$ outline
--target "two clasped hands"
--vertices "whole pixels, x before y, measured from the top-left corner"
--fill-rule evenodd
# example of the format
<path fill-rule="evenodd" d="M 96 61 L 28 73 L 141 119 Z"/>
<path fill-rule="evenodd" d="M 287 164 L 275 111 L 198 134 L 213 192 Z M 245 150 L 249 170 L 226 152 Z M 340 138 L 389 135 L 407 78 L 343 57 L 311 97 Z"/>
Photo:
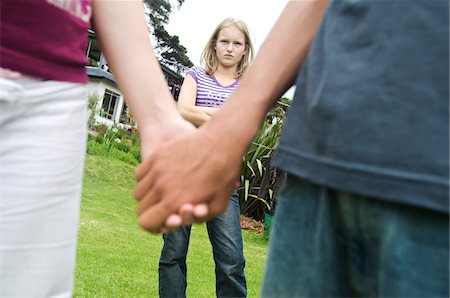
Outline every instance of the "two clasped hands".
<path fill-rule="evenodd" d="M 135 174 L 137 182 L 134 195 L 138 202 L 137 213 L 141 227 L 153 233 L 165 232 L 186 224 L 199 223 L 205 221 L 222 212 L 226 209 L 231 192 L 236 186 L 241 163 L 229 162 L 235 150 L 227 150 L 230 140 L 221 140 L 219 135 L 214 131 L 205 127 L 197 129 L 181 118 L 175 120 L 176 125 L 158 131 L 160 142 L 153 141 L 150 150 L 143 144 L 143 162 L 136 170 Z M 155 132 L 149 134 L 155 140 Z M 147 132 L 141 132 L 141 136 L 145 136 Z M 215 146 L 218 142 L 222 146 Z"/>

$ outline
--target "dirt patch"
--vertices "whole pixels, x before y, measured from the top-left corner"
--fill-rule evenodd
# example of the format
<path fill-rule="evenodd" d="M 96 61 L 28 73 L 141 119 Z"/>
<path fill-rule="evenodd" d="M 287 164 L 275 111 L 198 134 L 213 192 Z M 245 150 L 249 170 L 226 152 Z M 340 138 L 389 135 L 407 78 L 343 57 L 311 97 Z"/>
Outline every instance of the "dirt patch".
<path fill-rule="evenodd" d="M 240 218 L 241 229 L 248 230 L 252 230 L 259 234 L 259 233 L 263 233 L 264 229 L 264 224 L 260 221 L 255 220 L 251 218 L 241 215 Z"/>

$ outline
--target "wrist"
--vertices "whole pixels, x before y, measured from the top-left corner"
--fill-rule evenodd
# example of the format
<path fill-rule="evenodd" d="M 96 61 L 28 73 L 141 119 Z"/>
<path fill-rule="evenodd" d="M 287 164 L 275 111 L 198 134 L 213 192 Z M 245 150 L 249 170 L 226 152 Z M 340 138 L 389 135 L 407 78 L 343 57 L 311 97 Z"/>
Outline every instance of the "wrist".
<path fill-rule="evenodd" d="M 158 146 L 181 134 L 194 130 L 194 126 L 185 120 L 181 118 L 179 114 L 173 116 L 167 117 L 162 121 L 152 122 L 148 122 L 141 126 L 138 125 L 138 129 L 141 141 L 141 146 L 142 158 L 144 159 L 151 154 L 152 151 Z"/>
<path fill-rule="evenodd" d="M 137 122 L 138 126 L 143 127 L 158 125 L 162 125 L 166 122 L 171 122 L 179 119 L 180 116 L 177 110 L 175 102 L 169 92 L 168 94 L 152 95 L 153 100 L 149 99 L 144 100 L 136 102 L 134 104 L 130 102 L 130 107 L 131 111 Z"/>
<path fill-rule="evenodd" d="M 249 127 L 236 124 L 243 122 L 235 121 L 228 121 L 226 122 L 213 118 L 198 129 L 203 136 L 203 138 L 207 139 L 211 144 L 215 144 L 217 148 L 224 156 L 228 156 L 229 160 L 235 160 L 240 162 L 242 157 L 245 153 L 251 141 L 253 133 Z"/>

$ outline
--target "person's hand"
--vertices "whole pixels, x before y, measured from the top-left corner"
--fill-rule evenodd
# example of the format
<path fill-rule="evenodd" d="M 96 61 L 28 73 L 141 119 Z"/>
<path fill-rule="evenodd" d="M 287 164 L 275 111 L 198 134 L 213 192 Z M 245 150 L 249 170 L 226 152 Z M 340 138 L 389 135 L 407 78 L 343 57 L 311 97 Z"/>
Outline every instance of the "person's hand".
<path fill-rule="evenodd" d="M 141 149 L 141 153 L 143 161 L 148 156 L 160 145 L 176 136 L 196 129 L 191 123 L 181 118 L 175 117 L 170 121 L 162 122 L 146 127 L 140 129 Z M 200 204 L 195 206 L 191 204 L 184 204 L 177 213 L 173 214 L 167 218 L 164 231 L 172 230 L 179 227 L 184 224 L 190 224 L 203 221 L 208 217 L 208 208 L 206 204 Z"/>
<path fill-rule="evenodd" d="M 172 117 L 172 119 L 166 119 L 163 121 L 149 125 L 145 127 L 140 127 L 139 131 L 141 143 L 141 152 L 142 160 L 144 160 L 159 146 L 164 143 L 182 134 L 196 130 L 195 126 L 190 123 L 177 114 L 176 117 Z"/>
<path fill-rule="evenodd" d="M 181 135 L 159 146 L 146 158 L 136 172 L 136 177 L 138 181 L 134 194 L 139 202 L 137 210 L 140 225 L 145 229 L 154 233 L 163 231 L 179 225 L 181 220 L 188 220 L 182 216 L 194 215 L 193 221 L 202 221 L 221 213 L 227 208 L 231 193 L 235 186 L 239 172 L 241 160 L 240 155 L 236 157 L 228 150 L 229 146 L 225 146 L 226 140 L 208 132 L 199 130 Z M 203 214 L 199 216 L 192 210 L 183 211 L 180 207 L 188 202 L 194 210 L 206 210 L 207 215 Z M 170 226 L 170 220 L 175 218 L 174 224 Z"/>
<path fill-rule="evenodd" d="M 167 232 L 174 229 L 178 228 L 183 225 L 190 225 L 194 223 L 200 223 L 210 218 L 209 213 L 208 204 L 202 203 L 195 205 L 188 203 L 183 203 L 179 209 L 177 214 L 173 214 L 167 217 L 160 232 Z"/>
<path fill-rule="evenodd" d="M 162 230 L 164 232 L 172 230 L 180 227 L 183 225 L 190 225 L 194 223 L 200 223 L 210 219 L 212 217 L 209 212 L 208 204 L 202 203 L 195 205 L 188 203 L 184 203 L 179 209 L 177 214 L 173 214 L 168 217 L 165 222 L 164 226 Z M 236 181 L 235 185 L 235 189 L 240 187 L 240 182 Z"/>

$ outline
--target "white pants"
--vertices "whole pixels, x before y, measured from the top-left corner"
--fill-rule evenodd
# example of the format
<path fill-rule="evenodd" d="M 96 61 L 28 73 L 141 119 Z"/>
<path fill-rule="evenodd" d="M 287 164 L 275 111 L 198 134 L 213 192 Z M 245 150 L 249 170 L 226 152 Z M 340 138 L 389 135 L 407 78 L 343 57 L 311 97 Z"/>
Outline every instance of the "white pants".
<path fill-rule="evenodd" d="M 87 94 L 85 85 L 74 83 L 24 79 L 12 80 L 0 79 L 0 297 L 71 297 L 72 293 L 82 180 L 86 141 Z"/>

